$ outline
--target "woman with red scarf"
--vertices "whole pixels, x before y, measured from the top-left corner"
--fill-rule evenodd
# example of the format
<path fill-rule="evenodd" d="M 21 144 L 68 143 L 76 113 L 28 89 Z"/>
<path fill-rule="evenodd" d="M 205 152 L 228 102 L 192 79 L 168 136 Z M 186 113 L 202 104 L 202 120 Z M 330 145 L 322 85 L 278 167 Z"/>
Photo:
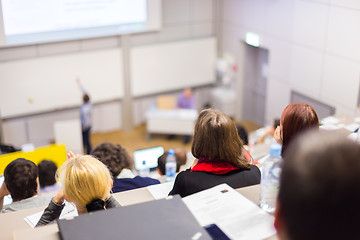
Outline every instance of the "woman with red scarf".
<path fill-rule="evenodd" d="M 258 184 L 260 183 L 261 174 L 259 169 L 254 165 L 249 164 L 242 154 L 244 150 L 243 144 L 238 135 L 235 123 L 230 118 L 220 111 L 211 109 L 206 109 L 200 112 L 195 127 L 191 151 L 193 155 L 196 159 L 191 169 L 179 173 L 176 178 L 173 189 L 168 195 L 173 195 L 178 194 L 182 197 L 213 187 L 220 184 L 225 183 L 234 188 L 238 188 Z"/>

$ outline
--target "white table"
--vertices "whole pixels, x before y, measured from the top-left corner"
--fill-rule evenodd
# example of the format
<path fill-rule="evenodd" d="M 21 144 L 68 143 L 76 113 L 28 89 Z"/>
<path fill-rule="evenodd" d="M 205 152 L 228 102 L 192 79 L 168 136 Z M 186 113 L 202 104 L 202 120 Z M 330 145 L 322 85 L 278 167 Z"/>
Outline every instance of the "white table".
<path fill-rule="evenodd" d="M 193 109 L 182 109 L 164 110 L 154 109 L 146 112 L 147 129 L 147 133 L 150 134 L 154 133 L 167 134 L 189 135 L 193 134 L 195 123 L 198 116 L 198 112 Z"/>

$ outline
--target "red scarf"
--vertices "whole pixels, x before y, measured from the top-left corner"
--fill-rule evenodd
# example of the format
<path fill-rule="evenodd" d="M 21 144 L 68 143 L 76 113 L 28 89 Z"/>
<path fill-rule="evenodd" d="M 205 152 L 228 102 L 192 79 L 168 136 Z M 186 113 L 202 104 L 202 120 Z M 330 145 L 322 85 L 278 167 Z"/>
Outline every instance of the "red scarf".
<path fill-rule="evenodd" d="M 191 172 L 201 171 L 204 172 L 208 172 L 219 175 L 225 174 L 231 171 L 239 169 L 239 168 L 227 162 L 221 161 L 208 161 L 204 158 L 200 158 L 198 161 L 198 162 L 191 170 Z"/>

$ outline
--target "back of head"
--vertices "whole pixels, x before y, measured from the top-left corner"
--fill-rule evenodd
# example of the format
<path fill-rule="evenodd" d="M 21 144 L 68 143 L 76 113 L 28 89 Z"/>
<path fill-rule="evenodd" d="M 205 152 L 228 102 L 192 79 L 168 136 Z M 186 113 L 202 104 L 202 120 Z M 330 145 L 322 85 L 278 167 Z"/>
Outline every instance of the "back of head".
<path fill-rule="evenodd" d="M 314 109 L 310 105 L 301 103 L 291 103 L 283 110 L 281 118 L 280 123 L 282 127 L 282 133 L 283 141 L 282 154 L 283 156 L 290 142 L 300 133 L 307 130 L 314 128 L 319 128 L 319 120 L 317 115 Z"/>
<path fill-rule="evenodd" d="M 180 166 L 186 163 L 186 151 L 182 150 L 183 149 L 175 149 L 176 168 L 176 172 L 179 172 Z M 166 166 L 166 161 L 168 154 L 168 152 L 164 152 L 158 159 L 158 170 L 159 170 L 161 175 L 165 175 L 166 174 L 166 170 L 165 164 Z M 185 155 L 184 154 L 185 151 Z"/>
<path fill-rule="evenodd" d="M 55 184 L 56 182 L 56 174 L 57 168 L 56 164 L 52 161 L 48 160 L 42 160 L 38 165 L 38 173 L 39 177 L 40 187 L 43 188 L 47 186 L 51 186 Z"/>
<path fill-rule="evenodd" d="M 5 184 L 12 197 L 14 201 L 18 201 L 29 198 L 37 194 L 37 185 L 38 169 L 35 163 L 28 160 L 22 158 L 18 158 L 7 165 L 4 171 Z"/>
<path fill-rule="evenodd" d="M 88 94 L 84 94 L 83 97 L 83 101 L 84 103 L 88 103 L 90 100 L 90 98 Z"/>
<path fill-rule="evenodd" d="M 85 155 L 70 159 L 63 164 L 58 170 L 57 174 L 63 187 L 66 198 L 77 206 L 77 208 L 85 209 L 86 205 L 96 199 L 104 200 L 109 195 L 112 185 L 112 179 L 108 168 L 101 162 L 89 155 Z"/>
<path fill-rule="evenodd" d="M 240 125 L 236 125 L 237 130 L 238 134 L 244 145 L 248 145 L 248 133 L 246 129 L 242 126 Z"/>
<path fill-rule="evenodd" d="M 278 199 L 279 214 L 283 220 L 283 225 L 287 236 L 292 240 L 301 239 L 360 239 L 359 225 L 360 207 L 360 191 L 358 191 L 360 184 L 360 146 L 342 136 L 332 133 L 315 131 L 305 134 L 291 144 L 285 157 L 280 183 L 280 189 Z"/>
<path fill-rule="evenodd" d="M 238 135 L 235 123 L 227 116 L 219 110 L 210 109 L 206 109 L 201 111 L 196 122 L 191 150 L 193 155 L 198 159 L 203 158 L 209 161 L 225 161 L 241 168 L 247 169 L 251 167 L 246 160 L 241 157 L 242 155 L 243 145 Z"/>
<path fill-rule="evenodd" d="M 128 153 L 125 148 L 122 147 L 118 144 L 107 143 L 103 143 L 99 145 L 90 153 L 98 159 L 108 167 L 114 179 L 119 175 L 123 168 L 126 168 L 133 169 L 134 165 L 134 161 L 133 160 Z"/>

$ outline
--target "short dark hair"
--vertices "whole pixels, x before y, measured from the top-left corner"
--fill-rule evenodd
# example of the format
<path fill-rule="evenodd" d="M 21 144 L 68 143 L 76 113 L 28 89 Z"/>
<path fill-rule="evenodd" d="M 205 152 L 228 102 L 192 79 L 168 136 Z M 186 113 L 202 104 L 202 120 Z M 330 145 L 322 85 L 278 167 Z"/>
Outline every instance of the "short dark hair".
<path fill-rule="evenodd" d="M 111 173 L 114 179 L 115 178 L 116 178 L 124 168 L 126 168 L 133 169 L 134 165 L 134 161 L 133 160 L 128 153 L 127 150 L 118 144 L 107 143 L 103 143 L 99 145 L 91 152 L 91 154 L 107 166 Z"/>
<path fill-rule="evenodd" d="M 83 97 L 83 102 L 86 103 L 90 101 L 90 98 L 88 94 L 84 94 Z"/>
<path fill-rule="evenodd" d="M 242 157 L 243 144 L 238 135 L 235 123 L 226 115 L 218 110 L 210 109 L 206 109 L 201 111 L 195 124 L 194 135 L 191 149 L 193 156 L 199 159 L 204 158 L 208 161 L 222 161 L 230 163 L 242 169 L 250 169 L 250 165 L 246 159 Z"/>
<path fill-rule="evenodd" d="M 40 187 L 43 188 L 47 186 L 51 186 L 55 184 L 56 182 L 56 175 L 57 167 L 55 163 L 53 161 L 49 160 L 42 160 L 38 165 L 38 171 Z"/>
<path fill-rule="evenodd" d="M 186 152 L 184 150 L 180 149 L 175 149 L 175 153 L 176 165 L 176 172 L 179 172 L 180 166 L 185 164 L 186 162 Z M 163 153 L 158 159 L 158 168 L 159 170 L 161 175 L 165 175 L 166 173 L 165 167 L 166 163 L 166 159 L 168 155 L 168 152 Z M 185 154 L 183 153 L 185 152 Z"/>
<path fill-rule="evenodd" d="M 278 213 L 282 219 L 286 234 L 291 240 L 316 239 L 360 239 L 359 225 L 360 207 L 360 191 L 358 191 L 360 184 L 360 146 L 356 143 L 343 136 L 330 132 L 325 132 L 313 131 L 302 136 L 290 144 L 288 151 L 285 157 L 280 182 L 280 188 L 278 198 Z"/>
<path fill-rule="evenodd" d="M 35 163 L 26 159 L 22 158 L 18 158 L 7 165 L 4 171 L 4 181 L 9 192 L 14 201 L 18 201 L 32 197 L 37 194 L 37 190 L 38 186 L 37 185 L 38 169 Z"/>
<path fill-rule="evenodd" d="M 248 145 L 248 133 L 246 129 L 242 126 L 238 124 L 236 126 L 238 134 L 244 145 Z"/>

